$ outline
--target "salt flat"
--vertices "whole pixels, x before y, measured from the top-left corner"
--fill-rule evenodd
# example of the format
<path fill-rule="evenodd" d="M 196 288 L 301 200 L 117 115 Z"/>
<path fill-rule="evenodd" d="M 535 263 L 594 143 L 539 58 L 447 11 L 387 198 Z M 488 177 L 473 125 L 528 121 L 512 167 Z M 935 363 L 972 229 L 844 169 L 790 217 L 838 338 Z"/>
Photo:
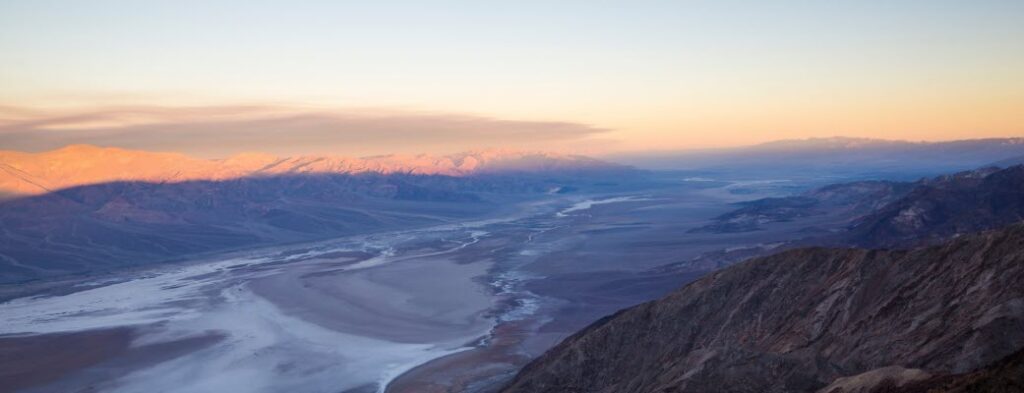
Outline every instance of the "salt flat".
<path fill-rule="evenodd" d="M 104 390 L 122 392 L 177 390 L 216 392 L 227 386 L 253 392 L 292 390 L 333 392 L 370 386 L 376 389 L 398 374 L 429 359 L 458 351 L 487 333 L 492 324 L 482 315 L 491 305 L 489 292 L 474 278 L 486 274 L 487 263 L 459 264 L 445 257 L 446 252 L 460 249 L 485 234 L 479 230 L 445 226 L 414 233 L 405 232 L 350 239 L 309 249 L 270 250 L 253 256 L 151 270 L 125 281 L 59 296 L 16 299 L 0 305 L 4 318 L 0 335 L 30 335 L 128 327 L 135 331 L 132 346 L 136 348 L 215 333 L 224 339 L 182 357 L 121 375 L 116 370 L 95 382 Z M 328 259 L 322 255 L 343 255 Z"/>

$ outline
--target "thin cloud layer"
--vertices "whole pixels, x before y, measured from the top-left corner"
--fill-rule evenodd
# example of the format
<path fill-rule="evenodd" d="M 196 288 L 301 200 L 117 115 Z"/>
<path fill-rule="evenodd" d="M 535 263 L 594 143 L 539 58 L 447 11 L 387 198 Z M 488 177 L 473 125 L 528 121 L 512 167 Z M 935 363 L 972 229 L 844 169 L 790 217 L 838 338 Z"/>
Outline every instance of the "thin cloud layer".
<path fill-rule="evenodd" d="M 43 151 L 71 144 L 90 144 L 149 150 L 169 150 L 210 157 L 220 157 L 243 151 L 262 151 L 284 155 L 327 153 L 357 155 L 392 153 L 440 153 L 495 146 L 510 148 L 556 150 L 578 150 L 593 147 L 599 135 L 609 130 L 583 124 L 567 122 L 506 120 L 472 115 L 396 110 L 366 109 L 326 110 L 265 106 L 223 106 L 191 107 L 121 106 L 86 110 L 58 112 L 9 107 L 0 108 L 0 146 L 7 150 Z"/>

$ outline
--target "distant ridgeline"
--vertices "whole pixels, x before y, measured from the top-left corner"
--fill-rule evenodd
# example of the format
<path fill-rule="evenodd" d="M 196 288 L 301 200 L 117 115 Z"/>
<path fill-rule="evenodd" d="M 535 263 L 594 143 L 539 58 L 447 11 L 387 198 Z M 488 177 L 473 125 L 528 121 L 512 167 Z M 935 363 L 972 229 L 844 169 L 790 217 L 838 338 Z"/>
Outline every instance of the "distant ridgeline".
<path fill-rule="evenodd" d="M 914 142 L 872 139 L 835 137 L 779 141 L 741 148 L 671 153 L 618 155 L 614 157 L 615 161 L 631 164 L 646 168 L 671 169 L 698 169 L 752 176 L 801 176 L 809 178 L 831 175 L 839 175 L 849 178 L 912 180 L 920 177 L 960 171 L 991 165 L 1006 166 L 1024 163 L 1024 138 L 999 138 L 934 142 Z"/>

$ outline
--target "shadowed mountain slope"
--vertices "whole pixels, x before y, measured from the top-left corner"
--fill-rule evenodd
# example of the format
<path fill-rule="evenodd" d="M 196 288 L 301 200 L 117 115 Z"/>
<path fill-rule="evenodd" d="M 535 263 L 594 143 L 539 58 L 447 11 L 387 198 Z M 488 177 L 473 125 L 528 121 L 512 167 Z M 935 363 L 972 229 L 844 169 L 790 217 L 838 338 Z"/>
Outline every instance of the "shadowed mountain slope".
<path fill-rule="evenodd" d="M 695 229 L 690 232 L 732 233 L 760 230 L 765 224 L 792 221 L 798 218 L 821 215 L 831 215 L 844 217 L 851 220 L 872 212 L 901 197 L 914 187 L 912 183 L 887 181 L 859 181 L 830 185 L 810 190 L 795 196 L 766 198 L 737 203 L 741 208 L 715 218 L 713 223 Z"/>
<path fill-rule="evenodd" d="M 901 247 L 932 243 L 964 234 L 1003 226 L 1024 220 L 1024 166 L 1016 166 L 1005 169 L 988 168 L 941 177 L 922 182 L 903 197 L 860 219 L 845 237 L 845 242 L 853 245 L 871 247 Z"/>
<path fill-rule="evenodd" d="M 932 373 L 967 372 L 995 361 L 1024 346 L 1024 276 L 1024 226 L 1016 225 L 1003 230 L 961 237 L 939 246 L 903 251 L 810 248 L 792 250 L 735 265 L 698 280 L 657 301 L 630 308 L 602 320 L 566 340 L 524 368 L 504 392 L 811 392 L 824 387 L 837 378 L 897 365 Z"/>
<path fill-rule="evenodd" d="M 808 237 L 798 244 L 848 245 L 872 248 L 903 248 L 935 243 L 963 234 L 1001 227 L 1024 219 L 1024 166 L 1018 165 L 1003 169 L 991 167 L 920 180 L 915 182 L 863 181 L 835 184 L 813 189 L 794 196 L 759 199 L 740 203 L 738 209 L 715 218 L 710 224 L 692 230 L 696 232 L 729 233 L 759 230 L 772 223 L 793 221 L 812 216 L 833 216 L 848 224 L 839 234 L 821 233 L 813 228 L 806 229 Z"/>

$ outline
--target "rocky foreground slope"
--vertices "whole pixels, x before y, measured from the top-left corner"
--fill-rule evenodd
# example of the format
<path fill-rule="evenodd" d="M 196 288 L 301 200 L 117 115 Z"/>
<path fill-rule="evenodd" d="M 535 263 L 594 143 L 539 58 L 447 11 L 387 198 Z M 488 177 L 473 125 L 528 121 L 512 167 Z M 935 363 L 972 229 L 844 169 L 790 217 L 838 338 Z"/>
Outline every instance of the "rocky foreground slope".
<path fill-rule="evenodd" d="M 793 250 L 731 266 L 688 285 L 662 299 L 628 309 L 604 319 L 569 338 L 524 368 L 502 392 L 814 392 L 842 377 L 888 372 L 900 383 L 929 376 L 968 372 L 996 361 L 1024 347 L 1024 265 L 1024 225 L 1015 225 L 1002 230 L 960 237 L 942 245 L 905 251 L 810 248 Z"/>

